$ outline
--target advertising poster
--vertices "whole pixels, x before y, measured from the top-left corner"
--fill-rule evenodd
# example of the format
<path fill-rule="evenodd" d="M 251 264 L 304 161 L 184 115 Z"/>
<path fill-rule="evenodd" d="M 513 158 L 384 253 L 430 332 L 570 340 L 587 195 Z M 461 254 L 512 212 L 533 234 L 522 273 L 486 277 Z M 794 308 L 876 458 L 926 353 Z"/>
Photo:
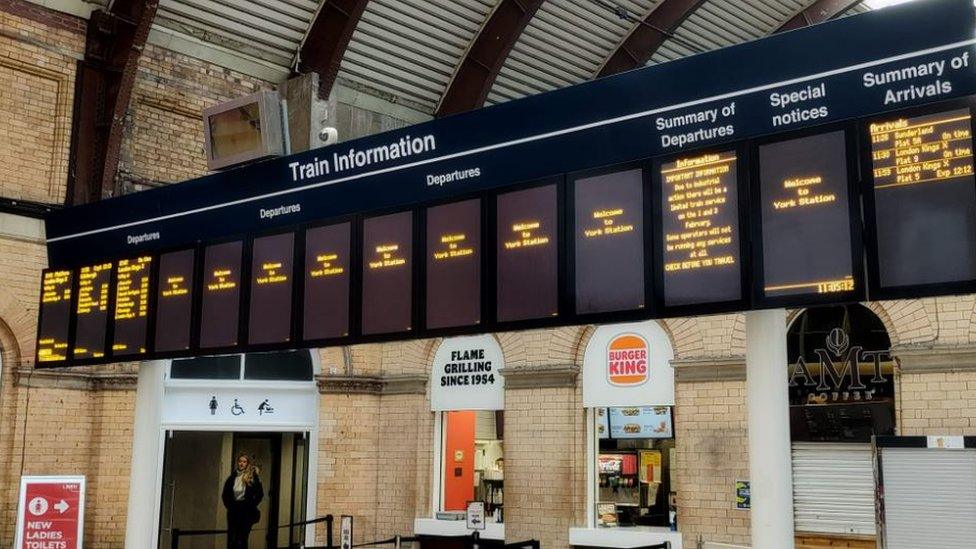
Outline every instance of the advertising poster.
<path fill-rule="evenodd" d="M 670 407 L 623 407 L 623 408 L 609 408 L 610 437 L 616 439 L 641 438 L 660 438 L 665 439 L 673 437 Z"/>
<path fill-rule="evenodd" d="M 607 408 L 596 408 L 596 428 L 599 439 L 608 439 L 610 436 L 610 430 L 608 410 Z"/>
<path fill-rule="evenodd" d="M 746 510 L 751 509 L 751 486 L 749 480 L 737 480 L 734 482 L 735 496 L 735 509 L 740 510 Z"/>
<path fill-rule="evenodd" d="M 645 483 L 658 483 L 663 482 L 662 455 L 659 450 L 640 451 L 639 458 L 640 462 L 639 473 L 640 482 Z"/>

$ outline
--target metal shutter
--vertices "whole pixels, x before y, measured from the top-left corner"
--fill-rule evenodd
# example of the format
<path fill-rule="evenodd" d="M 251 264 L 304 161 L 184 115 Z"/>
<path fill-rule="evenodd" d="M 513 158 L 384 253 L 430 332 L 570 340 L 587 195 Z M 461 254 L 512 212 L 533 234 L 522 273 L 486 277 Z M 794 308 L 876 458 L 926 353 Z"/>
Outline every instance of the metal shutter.
<path fill-rule="evenodd" d="M 792 446 L 793 491 L 795 527 L 797 532 L 828 534 L 848 534 L 872 536 L 876 534 L 873 458 L 870 444 L 818 443 L 796 442 Z"/>
<path fill-rule="evenodd" d="M 937 548 L 942 549 L 972 549 L 976 541 L 976 449 L 964 449 L 882 448 L 882 466 L 883 475 L 886 549 L 901 549 Z"/>

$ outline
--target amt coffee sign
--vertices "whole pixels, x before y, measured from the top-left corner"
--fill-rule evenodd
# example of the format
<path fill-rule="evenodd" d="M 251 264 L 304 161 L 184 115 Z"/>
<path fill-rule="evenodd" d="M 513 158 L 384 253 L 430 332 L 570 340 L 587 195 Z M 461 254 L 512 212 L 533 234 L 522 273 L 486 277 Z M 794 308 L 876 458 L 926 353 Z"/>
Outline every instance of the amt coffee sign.
<path fill-rule="evenodd" d="M 649 375 L 648 366 L 648 342 L 638 334 L 624 334 L 613 338 L 607 348 L 607 356 L 606 361 L 608 379 L 611 385 L 627 387 L 644 384 L 648 379 Z"/>

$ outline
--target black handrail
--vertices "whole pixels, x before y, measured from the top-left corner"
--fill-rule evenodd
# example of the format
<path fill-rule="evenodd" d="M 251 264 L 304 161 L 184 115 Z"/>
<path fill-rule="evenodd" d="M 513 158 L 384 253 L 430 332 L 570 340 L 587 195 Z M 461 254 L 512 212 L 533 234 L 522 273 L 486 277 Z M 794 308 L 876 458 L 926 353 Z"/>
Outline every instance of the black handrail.
<path fill-rule="evenodd" d="M 178 549 L 181 537 L 199 536 L 206 535 L 220 535 L 229 533 L 227 529 L 218 530 L 214 529 L 204 530 L 183 530 L 179 528 L 173 528 L 171 531 L 171 549 Z M 299 522 L 278 526 L 275 529 L 281 529 L 320 523 L 324 522 L 328 523 L 327 533 L 329 546 L 331 547 L 331 538 L 333 518 L 331 514 L 326 516 Z M 267 530 L 267 528 L 255 528 L 253 531 Z"/>

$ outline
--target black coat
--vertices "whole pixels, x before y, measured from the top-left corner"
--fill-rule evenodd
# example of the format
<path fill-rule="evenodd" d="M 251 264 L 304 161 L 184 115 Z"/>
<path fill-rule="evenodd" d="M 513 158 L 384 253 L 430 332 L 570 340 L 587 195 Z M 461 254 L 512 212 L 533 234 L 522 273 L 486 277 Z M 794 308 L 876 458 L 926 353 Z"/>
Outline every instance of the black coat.
<path fill-rule="evenodd" d="M 234 484 L 237 474 L 233 471 L 223 484 L 222 499 L 228 514 L 228 522 L 247 522 L 252 525 L 260 520 L 260 513 L 257 508 L 265 495 L 258 475 L 254 475 L 252 484 L 246 485 L 243 500 L 236 500 L 234 493 Z"/>

